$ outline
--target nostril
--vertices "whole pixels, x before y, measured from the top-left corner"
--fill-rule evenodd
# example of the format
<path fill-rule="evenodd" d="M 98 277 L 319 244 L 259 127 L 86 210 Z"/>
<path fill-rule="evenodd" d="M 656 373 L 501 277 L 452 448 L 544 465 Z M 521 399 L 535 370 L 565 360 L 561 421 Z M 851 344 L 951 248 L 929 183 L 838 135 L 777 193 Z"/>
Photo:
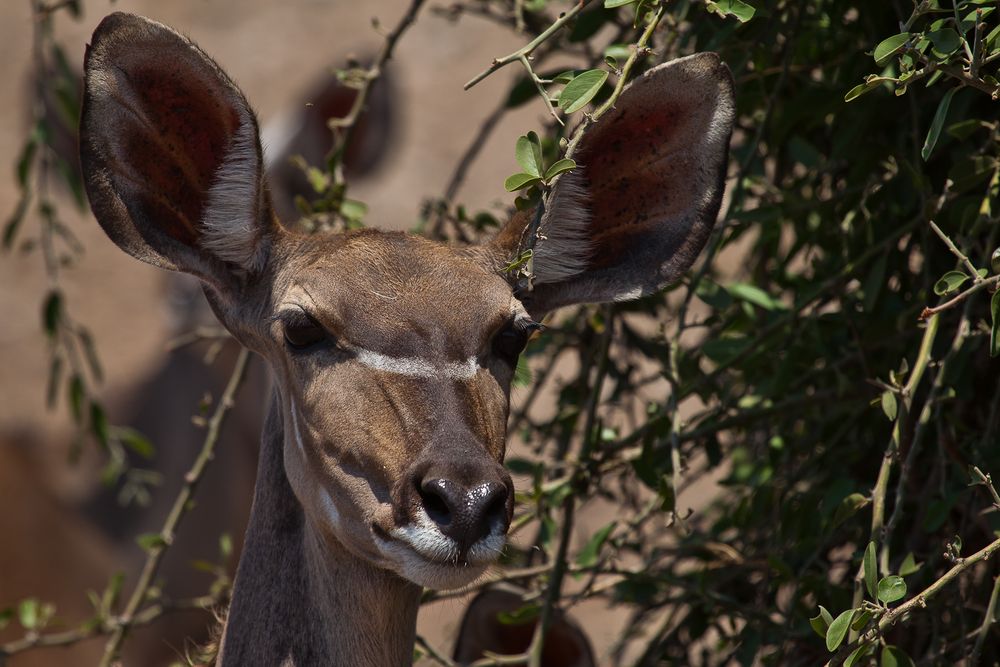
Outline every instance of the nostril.
<path fill-rule="evenodd" d="M 447 492 L 445 480 L 431 480 L 424 482 L 418 490 L 423 508 L 432 521 L 443 527 L 451 523 L 452 511 L 446 497 Z"/>
<path fill-rule="evenodd" d="M 465 550 L 477 541 L 497 531 L 503 532 L 507 528 L 509 491 L 505 484 L 494 482 L 484 482 L 468 487 L 448 479 L 431 477 L 414 483 L 422 508 L 428 519 L 436 525 L 443 534 L 455 540 L 461 549 Z"/>
<path fill-rule="evenodd" d="M 489 502 L 484 513 L 484 521 L 491 531 L 494 524 L 505 525 L 507 498 L 507 491 L 506 487 L 501 486 L 500 489 Z"/>

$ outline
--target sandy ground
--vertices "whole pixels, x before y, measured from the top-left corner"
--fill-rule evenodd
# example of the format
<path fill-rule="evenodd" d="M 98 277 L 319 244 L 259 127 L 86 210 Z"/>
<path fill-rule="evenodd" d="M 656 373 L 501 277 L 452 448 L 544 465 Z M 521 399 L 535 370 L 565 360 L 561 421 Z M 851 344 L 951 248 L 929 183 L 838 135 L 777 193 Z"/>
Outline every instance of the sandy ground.
<path fill-rule="evenodd" d="M 382 42 L 369 21 L 377 15 L 387 27 L 393 25 L 406 3 L 383 0 L 361 2 L 306 0 L 176 0 L 169 2 L 147 0 L 89 1 L 82 21 L 58 20 L 57 36 L 73 59 L 82 63 L 83 44 L 104 13 L 118 9 L 151 16 L 188 34 L 225 67 L 255 107 L 263 124 L 288 108 L 324 68 L 350 54 L 372 53 Z M 484 118 L 504 93 L 515 72 L 502 70 L 469 93 L 461 85 L 495 58 L 520 46 L 519 38 L 486 21 L 469 17 L 456 26 L 427 10 L 400 43 L 392 68 L 398 91 L 396 144 L 375 176 L 357 184 L 351 195 L 370 204 L 370 225 L 405 230 L 415 223 L 422 197 L 441 194 L 458 158 Z M 79 214 L 63 199 L 60 212 L 87 250 L 81 262 L 62 274 L 69 308 L 93 333 L 108 378 L 101 390 L 113 411 L 160 363 L 172 324 L 166 274 L 132 260 L 108 242 L 89 214 Z M 0 256 L 0 433 L 30 433 L 37 442 L 45 468 L 30 488 L 47 502 L 70 502 L 93 482 L 66 465 L 63 454 L 70 423 L 65 410 L 46 411 L 43 396 L 49 357 L 41 328 L 40 305 L 48 283 L 38 253 Z M 31 45 L 31 18 L 27 2 L 5 2 L 0 10 L 0 79 L 5 83 L 0 115 L 0 166 L 13 164 L 25 136 Z M 458 196 L 473 210 L 499 206 L 507 201 L 501 182 L 514 168 L 513 147 L 516 136 L 538 126 L 543 110 L 531 103 L 503 120 Z M 453 633 L 462 604 L 444 601 L 422 611 L 419 630 L 439 639 Z M 617 635 L 622 619 L 595 607 L 582 612 L 584 623 L 599 648 Z M 0 181 L 0 218 L 13 209 L 18 195 L 11 170 Z M 602 526 L 613 511 L 604 507 L 583 519 L 584 532 Z M 18 512 L 21 519 L 35 516 L 22 494 L 0 512 Z M 27 543 L 10 534 L 0 539 L 0 551 L 24 550 Z M 35 221 L 29 219 L 23 235 L 33 235 Z M 0 606 L 10 602 L 0 589 Z M 52 550 L 64 549 L 56 536 Z M 20 481 L 38 472 L 36 464 Z M 97 553 L 91 560 L 110 559 Z"/>

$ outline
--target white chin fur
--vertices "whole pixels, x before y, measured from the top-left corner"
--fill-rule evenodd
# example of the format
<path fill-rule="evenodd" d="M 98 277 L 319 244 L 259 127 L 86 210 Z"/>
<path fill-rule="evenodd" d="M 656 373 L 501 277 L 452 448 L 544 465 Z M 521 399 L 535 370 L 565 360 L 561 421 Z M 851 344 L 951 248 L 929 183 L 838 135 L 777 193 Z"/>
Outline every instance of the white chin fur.
<path fill-rule="evenodd" d="M 388 563 L 388 567 L 403 577 L 427 588 L 442 589 L 453 588 L 469 584 L 484 573 L 488 566 L 495 562 L 501 553 L 505 540 L 503 528 L 499 524 L 485 537 L 473 544 L 461 562 L 458 546 L 453 539 L 443 534 L 422 510 L 414 524 L 391 529 L 390 540 L 376 536 L 376 544 Z"/>

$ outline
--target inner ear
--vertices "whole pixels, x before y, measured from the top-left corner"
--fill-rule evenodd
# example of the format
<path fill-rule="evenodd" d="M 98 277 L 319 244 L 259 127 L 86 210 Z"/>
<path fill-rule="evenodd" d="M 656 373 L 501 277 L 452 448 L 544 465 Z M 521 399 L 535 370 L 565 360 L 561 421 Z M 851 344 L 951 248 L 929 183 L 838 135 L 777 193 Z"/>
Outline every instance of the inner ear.
<path fill-rule="evenodd" d="M 234 272 L 259 271 L 266 257 L 265 235 L 275 228 L 263 181 L 257 122 L 244 97 L 220 67 L 190 41 L 165 26 L 140 17 L 119 13 L 107 17 L 95 32 L 86 57 L 86 87 L 81 126 L 81 158 L 92 208 L 103 229 L 119 246 L 137 258 L 167 268 L 189 271 L 214 285 L 225 284 Z"/>
<path fill-rule="evenodd" d="M 735 116 L 732 76 L 715 54 L 702 53 L 654 67 L 626 87 L 614 108 L 585 130 L 574 158 L 579 166 L 556 183 L 541 221 L 533 255 L 534 284 L 530 297 L 532 313 L 541 313 L 571 303 L 630 300 L 654 292 L 680 277 L 689 268 L 705 244 L 714 225 L 723 194 L 729 142 Z M 513 256 L 525 245 L 525 216 L 515 217 L 492 244 Z"/>

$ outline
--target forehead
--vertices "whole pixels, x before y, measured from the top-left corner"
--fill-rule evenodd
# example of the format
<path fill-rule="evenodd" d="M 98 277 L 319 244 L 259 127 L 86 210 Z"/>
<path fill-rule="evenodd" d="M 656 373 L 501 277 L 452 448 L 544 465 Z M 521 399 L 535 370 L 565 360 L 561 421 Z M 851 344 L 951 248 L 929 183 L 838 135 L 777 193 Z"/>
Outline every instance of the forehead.
<path fill-rule="evenodd" d="M 469 250 L 453 248 L 406 234 L 366 230 L 343 235 L 310 237 L 297 252 L 300 260 L 291 264 L 292 272 L 284 281 L 287 286 L 282 302 L 308 306 L 311 314 L 352 343 L 395 356 L 403 356 L 430 349 L 447 356 L 466 356 L 474 352 L 492 332 L 521 310 L 507 282 L 488 268 L 488 263 Z"/>

